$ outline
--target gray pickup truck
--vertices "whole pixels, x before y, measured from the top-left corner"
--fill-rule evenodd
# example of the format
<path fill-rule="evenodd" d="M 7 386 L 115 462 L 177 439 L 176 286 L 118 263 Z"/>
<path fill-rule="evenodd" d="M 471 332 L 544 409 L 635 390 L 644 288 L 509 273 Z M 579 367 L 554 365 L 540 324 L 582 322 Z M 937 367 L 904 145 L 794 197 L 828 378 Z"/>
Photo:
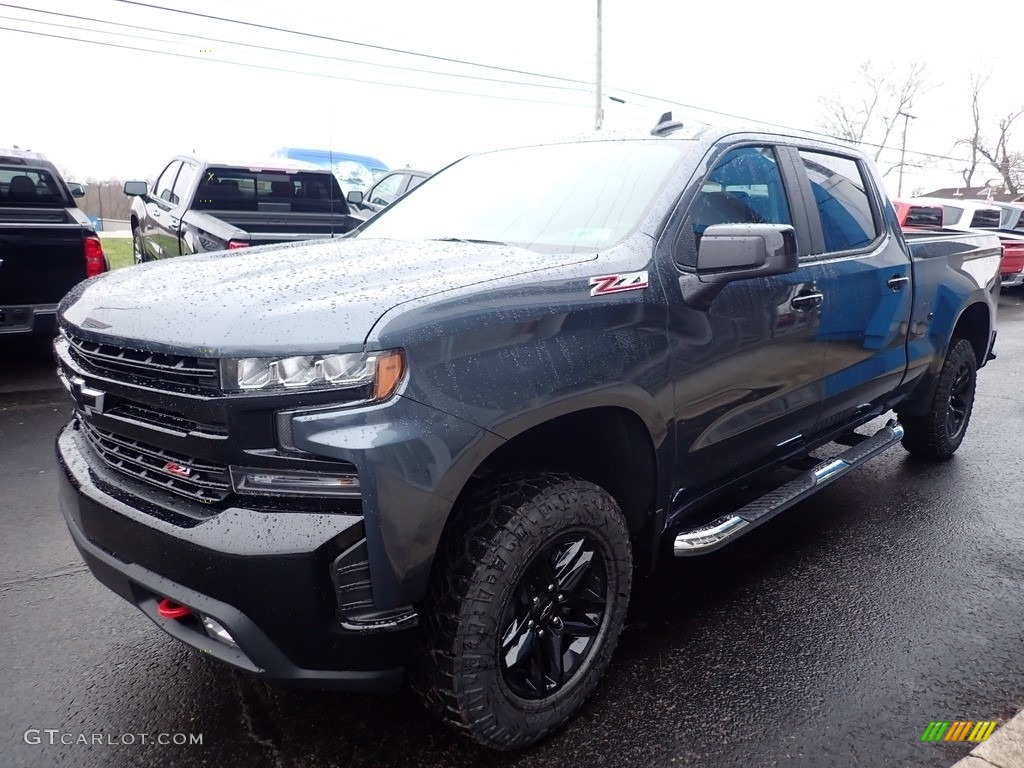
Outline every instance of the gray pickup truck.
<path fill-rule="evenodd" d="M 407 677 L 427 708 L 468 737 L 495 749 L 513 749 L 539 740 L 578 711 L 608 667 L 625 619 L 633 578 L 653 575 L 658 558 L 698 556 L 727 544 L 899 443 L 920 460 L 948 460 L 965 439 L 979 370 L 993 356 L 1001 247 L 995 235 L 936 231 L 905 237 L 870 159 L 853 149 L 800 136 L 722 129 L 691 133 L 667 119 L 647 137 L 532 146 L 472 155 L 447 167 L 342 240 L 187 257 L 182 265 L 146 264 L 83 284 L 61 304 L 56 355 L 76 410 L 56 442 L 62 477 L 61 504 L 72 537 L 95 576 L 180 641 L 269 681 L 363 691 L 393 690 Z M 781 474 L 777 486 L 755 498 L 736 498 L 736 490 Z"/>
<path fill-rule="evenodd" d="M 52 336 L 56 330 L 56 310 L 59 300 L 77 283 L 107 271 L 109 266 L 100 241 L 91 221 L 77 206 L 74 198 L 85 194 L 80 184 L 67 184 L 54 165 L 41 153 L 12 149 L 0 149 L 0 339 L 30 336 Z"/>
<path fill-rule="evenodd" d="M 343 193 L 332 173 L 309 164 L 280 159 L 245 164 L 212 162 L 196 156 L 184 155 L 173 158 L 159 175 L 152 190 L 144 181 L 126 181 L 123 192 L 133 198 L 130 217 L 135 263 L 198 253 L 301 240 L 331 238 L 347 233 L 362 221 L 352 217 Z"/>

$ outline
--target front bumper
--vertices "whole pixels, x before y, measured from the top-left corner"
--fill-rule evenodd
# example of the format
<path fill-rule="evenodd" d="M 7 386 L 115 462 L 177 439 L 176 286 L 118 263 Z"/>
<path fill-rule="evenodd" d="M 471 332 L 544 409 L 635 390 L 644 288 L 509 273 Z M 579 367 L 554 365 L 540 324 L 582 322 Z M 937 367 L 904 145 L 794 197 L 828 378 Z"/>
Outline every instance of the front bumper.
<path fill-rule="evenodd" d="M 134 605 L 172 636 L 225 662 L 270 681 L 304 686 L 363 691 L 385 691 L 399 688 L 413 643 L 414 623 L 375 631 L 345 629 L 340 623 L 330 575 L 332 564 L 341 552 L 350 550 L 364 534 L 360 515 L 327 513 L 275 512 L 232 507 L 193 527 L 181 527 L 138 508 L 138 497 L 124 488 L 134 482 L 117 476 L 89 458 L 89 447 L 73 421 L 58 435 L 57 454 L 61 472 L 61 505 L 71 536 L 93 574 L 110 589 Z M 236 647 L 211 638 L 196 618 L 162 619 L 156 607 L 164 596 L 216 620 L 232 634 Z"/>

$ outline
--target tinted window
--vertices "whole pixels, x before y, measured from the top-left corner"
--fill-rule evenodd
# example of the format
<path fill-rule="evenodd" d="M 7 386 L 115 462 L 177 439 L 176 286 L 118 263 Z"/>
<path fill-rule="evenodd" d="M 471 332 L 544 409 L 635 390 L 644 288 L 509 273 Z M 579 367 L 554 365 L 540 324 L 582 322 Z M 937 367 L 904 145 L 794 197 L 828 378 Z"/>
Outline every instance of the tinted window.
<path fill-rule="evenodd" d="M 16 206 L 29 205 L 53 207 L 65 207 L 65 198 L 55 177 L 48 170 L 21 166 L 0 166 L 0 206 Z"/>
<path fill-rule="evenodd" d="M 206 170 L 197 191 L 194 209 L 206 210 L 258 211 L 263 204 L 266 210 L 301 212 L 325 212 L 348 213 L 349 209 L 336 179 L 328 172 L 302 171 L 292 172 L 220 167 L 211 167 Z"/>
<path fill-rule="evenodd" d="M 776 156 L 772 148 L 758 147 L 747 147 L 730 151 L 719 161 L 703 183 L 701 190 L 691 203 L 683 229 L 683 235 L 687 240 L 692 232 L 693 242 L 679 249 L 684 263 L 693 266 L 702 235 L 708 226 L 721 224 L 756 223 L 791 224 L 790 210 Z"/>
<path fill-rule="evenodd" d="M 973 215 L 970 226 L 977 228 L 999 228 L 999 223 L 1000 215 L 998 210 L 978 210 Z"/>
<path fill-rule="evenodd" d="M 177 204 L 188 201 L 184 199 L 195 176 L 196 168 L 192 165 L 188 163 L 183 163 L 181 169 L 173 186 L 172 198 L 170 202 Z"/>
<path fill-rule="evenodd" d="M 397 196 L 405 176 L 401 174 L 395 174 L 385 178 L 376 184 L 371 191 L 370 196 L 369 203 L 375 205 L 385 206 L 390 204 Z"/>
<path fill-rule="evenodd" d="M 931 227 L 933 228 L 942 227 L 943 223 L 943 209 L 938 207 L 910 206 L 904 222 L 904 226 L 911 227 Z"/>
<path fill-rule="evenodd" d="M 464 158 L 430 178 L 431 183 L 375 216 L 360 231 L 360 237 L 407 239 L 473 239 L 509 243 L 542 252 L 567 252 L 599 250 L 619 241 L 637 227 L 682 154 L 678 142 L 632 141 L 598 141 L 528 147 L 485 153 Z"/>
<path fill-rule="evenodd" d="M 866 247 L 876 238 L 877 231 L 864 178 L 857 163 L 851 159 L 829 154 L 806 151 L 799 151 L 807 173 L 819 214 L 824 235 L 826 252 L 842 251 Z"/>
<path fill-rule="evenodd" d="M 173 198 L 173 193 L 172 189 L 175 177 L 181 165 L 181 161 L 174 161 L 166 168 L 157 181 L 155 188 L 155 196 L 158 198 L 167 202 L 171 202 Z"/>

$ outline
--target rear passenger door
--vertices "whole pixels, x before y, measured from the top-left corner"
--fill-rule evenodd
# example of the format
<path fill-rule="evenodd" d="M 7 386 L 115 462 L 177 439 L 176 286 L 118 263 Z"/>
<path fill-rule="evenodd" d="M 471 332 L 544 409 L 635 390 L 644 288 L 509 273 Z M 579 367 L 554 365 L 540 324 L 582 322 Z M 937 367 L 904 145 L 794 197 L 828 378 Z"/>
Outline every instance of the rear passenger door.
<path fill-rule="evenodd" d="M 825 344 L 823 387 L 823 407 L 815 432 L 824 432 L 882 404 L 903 378 L 907 363 L 906 343 L 912 305 L 911 264 L 907 254 L 885 221 L 881 198 L 861 160 L 837 151 L 796 147 L 789 150 L 795 154 L 809 204 L 811 252 L 804 260 L 816 271 L 816 291 L 822 295 L 816 337 Z"/>

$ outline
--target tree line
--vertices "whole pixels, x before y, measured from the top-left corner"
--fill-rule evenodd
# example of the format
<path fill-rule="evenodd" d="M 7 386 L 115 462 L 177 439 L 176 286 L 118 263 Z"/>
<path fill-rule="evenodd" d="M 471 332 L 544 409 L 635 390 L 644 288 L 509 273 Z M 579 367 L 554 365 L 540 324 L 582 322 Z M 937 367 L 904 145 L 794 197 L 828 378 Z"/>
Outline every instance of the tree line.
<path fill-rule="evenodd" d="M 862 63 L 852 82 L 819 99 L 822 110 L 821 127 L 842 140 L 870 144 L 876 162 L 884 151 L 904 149 L 909 122 L 924 117 L 915 113 L 921 97 L 935 88 L 924 63 L 913 62 L 901 69 L 880 67 L 869 60 Z M 970 77 L 970 133 L 954 139 L 950 152 L 963 147 L 969 155 L 958 173 L 967 187 L 989 167 L 998 174 L 998 191 L 1018 195 L 1024 188 L 1024 147 L 1014 141 L 1014 130 L 1024 113 L 1024 102 L 1004 112 L 989 106 L 991 73 L 971 72 Z M 923 156 L 912 151 L 913 161 L 901 157 L 900 162 L 885 170 L 886 175 L 897 168 L 931 168 L 945 158 Z"/>

